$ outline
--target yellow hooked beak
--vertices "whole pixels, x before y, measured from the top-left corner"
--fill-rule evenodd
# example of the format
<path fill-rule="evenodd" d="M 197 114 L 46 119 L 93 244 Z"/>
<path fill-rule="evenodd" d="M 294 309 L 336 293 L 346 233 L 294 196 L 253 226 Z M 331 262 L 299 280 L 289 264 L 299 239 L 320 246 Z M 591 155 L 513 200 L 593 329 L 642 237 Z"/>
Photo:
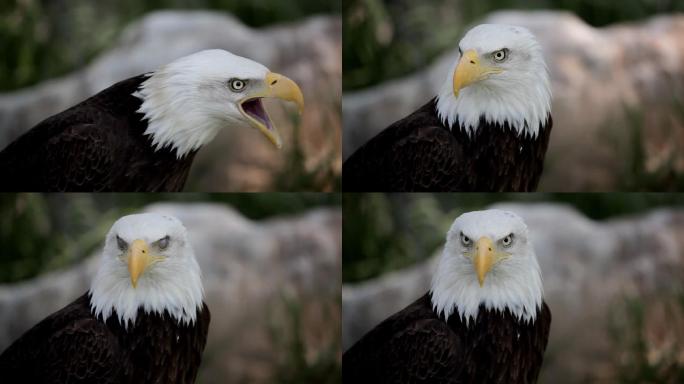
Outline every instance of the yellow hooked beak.
<path fill-rule="evenodd" d="M 458 97 L 460 90 L 476 82 L 483 80 L 492 74 L 497 74 L 503 72 L 503 69 L 495 67 L 491 67 L 482 65 L 480 58 L 475 50 L 467 50 L 462 56 L 455 70 L 453 78 L 453 88 L 454 96 Z"/>
<path fill-rule="evenodd" d="M 272 123 L 261 102 L 261 98 L 277 98 L 296 103 L 300 114 L 303 112 L 304 104 L 304 100 L 302 92 L 296 83 L 290 79 L 280 74 L 268 72 L 264 80 L 265 87 L 249 95 L 240 101 L 239 106 L 240 112 L 247 118 L 250 123 L 262 133 L 278 148 L 282 148 L 282 140 L 279 133 L 276 128 Z"/>
<path fill-rule="evenodd" d="M 500 252 L 495 250 L 495 247 L 492 241 L 489 237 L 482 237 L 475 243 L 475 254 L 473 260 L 474 269 L 475 269 L 480 286 L 482 287 L 484 283 L 485 277 L 494 265 L 509 256 L 509 254 L 505 252 Z"/>
<path fill-rule="evenodd" d="M 149 247 L 147 243 L 144 240 L 138 239 L 132 242 L 129 248 L 126 259 L 128 265 L 128 269 L 133 287 L 136 288 L 139 277 L 143 274 L 148 267 L 153 264 L 164 259 L 162 256 L 154 256 L 150 254 Z"/>

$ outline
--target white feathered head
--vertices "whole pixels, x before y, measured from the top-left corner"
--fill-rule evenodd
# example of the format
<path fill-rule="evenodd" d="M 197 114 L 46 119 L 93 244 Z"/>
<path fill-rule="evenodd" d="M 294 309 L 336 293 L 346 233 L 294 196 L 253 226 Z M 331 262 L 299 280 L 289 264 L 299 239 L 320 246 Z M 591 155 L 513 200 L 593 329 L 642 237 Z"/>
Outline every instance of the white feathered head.
<path fill-rule="evenodd" d="M 302 112 L 304 102 L 302 92 L 295 82 L 284 76 L 270 71 L 263 65 L 223 50 L 213 49 L 198 52 L 178 59 L 153 72 L 134 95 L 142 100 L 140 111 L 149 125 L 143 134 L 151 136 L 155 149 L 170 147 L 179 158 L 211 141 L 221 128 L 250 126 L 259 130 L 279 149 L 282 144 L 281 136 L 261 103 L 263 98 L 276 98 L 295 102 Z"/>
<path fill-rule="evenodd" d="M 527 227 L 521 218 L 512 212 L 493 209 L 466 213 L 456 219 L 447 234 L 446 243 L 436 272 L 433 278 L 431 290 L 433 305 L 438 314 L 442 314 L 447 318 L 456 313 L 467 322 L 471 318 L 476 318 L 481 304 L 486 309 L 501 311 L 507 309 L 521 320 L 533 321 L 542 304 L 543 292 L 540 268 L 532 244 L 529 239 Z"/>
<path fill-rule="evenodd" d="M 145 213 L 125 216 L 116 221 L 111 228 L 106 238 L 99 269 L 90 287 L 91 307 L 95 314 L 105 320 L 115 313 L 121 323 L 127 327 L 130 323 L 134 325 L 140 308 L 146 313 L 164 314 L 165 311 L 177 321 L 184 324 L 192 324 L 203 307 L 203 289 L 200 269 L 188 238 L 186 229 L 179 220 L 171 216 L 154 213 Z"/>
<path fill-rule="evenodd" d="M 548 73 L 541 47 L 532 33 L 523 27 L 493 24 L 484 24 L 471 28 L 459 43 L 460 58 L 448 75 L 437 98 L 437 110 L 442 121 L 450 127 L 458 123 L 457 129 L 463 129 L 471 135 L 477 131 L 481 117 L 491 124 L 495 123 L 502 126 L 506 123 L 520 134 L 526 133 L 535 138 L 546 123 L 550 112 L 551 104 L 551 92 Z"/>

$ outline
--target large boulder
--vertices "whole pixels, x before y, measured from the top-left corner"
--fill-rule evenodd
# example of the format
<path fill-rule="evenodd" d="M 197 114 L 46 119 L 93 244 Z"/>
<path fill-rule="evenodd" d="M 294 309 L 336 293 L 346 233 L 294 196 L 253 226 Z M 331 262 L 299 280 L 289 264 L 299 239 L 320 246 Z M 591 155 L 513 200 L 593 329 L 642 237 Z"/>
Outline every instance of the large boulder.
<path fill-rule="evenodd" d="M 162 212 L 178 217 L 186 226 L 202 272 L 207 304 L 212 315 L 207 347 L 201 373 L 202 382 L 211 383 L 240 382 L 268 382 L 292 352 L 288 347 L 295 333 L 293 327 L 298 325 L 304 347 L 307 361 L 314 361 L 334 347 L 339 359 L 339 299 L 341 279 L 341 213 L 334 209 L 318 209 L 301 215 L 260 221 L 249 220 L 230 208 L 214 204 L 165 204 L 151 205 L 146 211 Z M 16 284 L 0 285 L 0 352 L 15 339 L 46 316 L 64 306 L 86 292 L 98 265 L 97 254 L 76 265 Z"/>
<path fill-rule="evenodd" d="M 554 123 L 545 169 L 540 188 L 553 191 L 604 190 L 615 189 L 628 160 L 625 156 L 640 156 L 631 152 L 629 140 L 633 132 L 630 124 L 642 124 L 645 141 L 635 143 L 644 147 L 646 171 L 653 171 L 667 164 L 684 142 L 684 137 L 676 132 L 682 132 L 681 103 L 684 98 L 684 15 L 660 16 L 638 23 L 617 24 L 602 28 L 592 28 L 572 13 L 549 11 L 504 11 L 491 14 L 477 23 L 502 23 L 527 27 L 536 35 L 543 47 L 551 77 L 553 97 L 552 112 Z M 390 124 L 417 109 L 435 95 L 458 57 L 456 40 L 453 50 L 444 54 L 425 70 L 361 91 L 345 93 L 343 104 L 344 125 L 343 154 L 346 159 L 357 148 Z M 680 171 L 684 170 L 684 158 L 674 157 L 674 167 Z M 628 109 L 633 116 L 626 119 Z M 681 100 L 678 106 L 673 100 Z"/>
<path fill-rule="evenodd" d="M 326 159 L 340 154 L 340 123 L 339 102 L 341 95 L 341 19 L 331 16 L 317 16 L 298 22 L 257 29 L 250 28 L 229 14 L 206 11 L 159 11 L 150 14 L 126 28 L 114 46 L 93 60 L 91 64 L 68 75 L 17 91 L 0 94 L 0 149 L 4 147 L 40 121 L 73 105 L 123 79 L 153 70 L 180 57 L 205 49 L 220 48 L 265 64 L 271 70 L 287 75 L 301 85 L 306 104 L 299 135 L 302 143 L 307 169 L 313 169 Z M 283 151 L 277 151 L 256 129 L 227 129 L 199 153 L 188 183 L 190 189 L 209 190 L 261 190 L 270 186 L 274 172 L 280 170 L 287 153 L 293 149 L 293 122 L 282 103 L 266 102 L 275 123 L 279 126 L 284 142 Z M 340 164 L 332 162 L 333 170 L 339 174 Z"/>
<path fill-rule="evenodd" d="M 616 358 L 622 351 L 617 350 L 607 331 L 610 317 L 624 298 L 642 298 L 675 296 L 681 292 L 684 275 L 684 211 L 659 210 L 644 215 L 601 222 L 591 220 L 569 207 L 555 204 L 500 204 L 495 207 L 517 212 L 527 222 L 543 275 L 545 299 L 551 309 L 553 318 L 549 343 L 542 378 L 555 383 L 581 382 L 589 378 L 605 377 L 604 372 L 609 371 Z M 343 349 L 347 349 L 366 332 L 390 315 L 414 301 L 429 289 L 431 279 L 439 254 L 423 263 L 358 284 L 344 284 L 342 292 L 343 317 L 342 322 Z"/>

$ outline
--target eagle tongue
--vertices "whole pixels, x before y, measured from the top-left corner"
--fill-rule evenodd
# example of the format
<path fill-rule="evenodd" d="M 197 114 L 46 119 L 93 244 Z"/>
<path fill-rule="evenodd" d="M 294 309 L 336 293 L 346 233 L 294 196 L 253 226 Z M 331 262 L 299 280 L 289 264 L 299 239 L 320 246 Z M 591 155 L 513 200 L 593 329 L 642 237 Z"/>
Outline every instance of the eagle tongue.
<path fill-rule="evenodd" d="M 262 99 L 260 98 L 257 98 L 246 101 L 243 105 L 243 109 L 251 116 L 255 118 L 265 125 L 269 130 L 272 130 L 271 122 L 263 106 Z"/>

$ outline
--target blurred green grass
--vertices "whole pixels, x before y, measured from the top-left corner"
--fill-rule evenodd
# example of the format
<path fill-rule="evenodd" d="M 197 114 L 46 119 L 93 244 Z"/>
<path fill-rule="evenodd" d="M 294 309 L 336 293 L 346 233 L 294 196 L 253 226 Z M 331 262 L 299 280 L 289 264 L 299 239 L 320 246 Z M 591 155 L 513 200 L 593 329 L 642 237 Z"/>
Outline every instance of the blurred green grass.
<path fill-rule="evenodd" d="M 280 191 L 341 191 L 341 174 L 334 171 L 334 164 L 338 155 L 334 147 L 333 131 L 329 131 L 327 138 L 331 148 L 322 159 L 311 168 L 307 167 L 307 160 L 304 148 L 304 138 L 301 132 L 301 120 L 299 116 L 291 113 L 293 131 L 291 143 L 286 144 L 285 160 L 282 167 L 274 175 L 271 190 Z M 333 118 L 328 118 L 330 126 L 334 126 L 336 122 L 332 119 L 341 120 L 340 115 Z"/>
<path fill-rule="evenodd" d="M 113 44 L 119 34 L 127 24 L 153 10 L 166 9 L 205 9 L 229 12 L 250 26 L 258 27 L 275 23 L 293 21 L 309 15 L 324 13 L 339 13 L 341 8 L 340 2 L 335 0 L 299 0 L 295 1 L 261 0 L 242 1 L 236 0 L 104 0 L 97 1 L 82 0 L 5 0 L 0 3 L 0 90 L 6 91 L 21 88 L 68 72 L 86 64 L 95 56 Z"/>
<path fill-rule="evenodd" d="M 622 1 L 602 0 L 427 0 L 419 2 L 407 0 L 344 0 L 342 8 L 344 26 L 343 33 L 343 90 L 360 89 L 408 74 L 426 66 L 444 51 L 454 48 L 467 26 L 491 12 L 506 9 L 550 9 L 571 11 L 591 25 L 601 26 L 617 22 L 638 20 L 657 14 L 684 11 L 684 2 L 680 0 L 626 0 Z"/>
<path fill-rule="evenodd" d="M 467 193 L 445 194 L 343 194 L 343 283 L 361 281 L 412 265 L 433 255 L 443 243 L 447 231 L 454 219 L 463 212 L 482 209 L 492 204 L 502 202 L 518 202 L 525 203 L 554 202 L 571 206 L 593 219 L 603 220 L 619 216 L 636 214 L 660 207 L 684 207 L 684 194 L 655 193 L 565 194 L 536 194 L 512 193 L 473 194 Z"/>
<path fill-rule="evenodd" d="M 208 202 L 228 205 L 251 219 L 264 219 L 279 215 L 295 214 L 317 207 L 341 205 L 340 194 L 325 193 L 264 193 L 200 194 L 180 193 L 158 194 L 132 194 L 0 194 L 0 283 L 8 283 L 22 280 L 75 263 L 90 255 L 101 247 L 104 236 L 115 220 L 124 215 L 136 212 L 148 205 L 157 202 L 181 202 L 185 203 Z"/>
<path fill-rule="evenodd" d="M 618 174 L 618 189 L 633 191 L 664 191 L 675 192 L 684 190 L 684 175 L 676 164 L 682 152 L 679 143 L 675 138 L 665 143 L 658 143 L 664 158 L 654 167 L 647 167 L 650 157 L 646 147 L 649 137 L 644 111 L 633 108 L 625 107 L 626 127 L 619 127 L 613 126 L 608 122 L 603 132 L 609 132 L 613 137 L 607 142 L 613 144 L 618 158 L 622 166 Z M 659 116 L 659 121 L 654 125 L 664 131 L 664 137 L 676 138 L 674 131 L 684 126 L 684 104 L 676 99 L 672 104 L 671 110 L 675 116 Z"/>
<path fill-rule="evenodd" d="M 276 348 L 285 352 L 277 366 L 271 381 L 274 384 L 297 384 L 302 383 L 337 384 L 342 382 L 340 354 L 341 336 L 340 332 L 333 332 L 332 340 L 320 351 L 313 353 L 307 349 L 305 337 L 306 330 L 304 329 L 302 316 L 304 303 L 299 302 L 291 298 L 283 297 L 283 303 L 285 311 L 285 321 L 274 321 L 270 326 L 270 334 Z M 339 325 L 340 318 L 339 313 L 332 308 L 340 305 L 339 301 L 340 293 L 338 296 L 329 300 L 323 309 L 325 319 L 327 323 Z"/>
<path fill-rule="evenodd" d="M 615 374 L 611 381 L 615 383 L 626 384 L 655 383 L 684 383 L 684 363 L 680 355 L 684 347 L 684 334 L 682 326 L 684 319 L 684 293 L 675 294 L 664 292 L 652 297 L 641 297 L 625 296 L 619 301 L 612 304 L 607 323 L 607 332 L 615 351 L 619 351 L 612 359 L 611 371 Z"/>

